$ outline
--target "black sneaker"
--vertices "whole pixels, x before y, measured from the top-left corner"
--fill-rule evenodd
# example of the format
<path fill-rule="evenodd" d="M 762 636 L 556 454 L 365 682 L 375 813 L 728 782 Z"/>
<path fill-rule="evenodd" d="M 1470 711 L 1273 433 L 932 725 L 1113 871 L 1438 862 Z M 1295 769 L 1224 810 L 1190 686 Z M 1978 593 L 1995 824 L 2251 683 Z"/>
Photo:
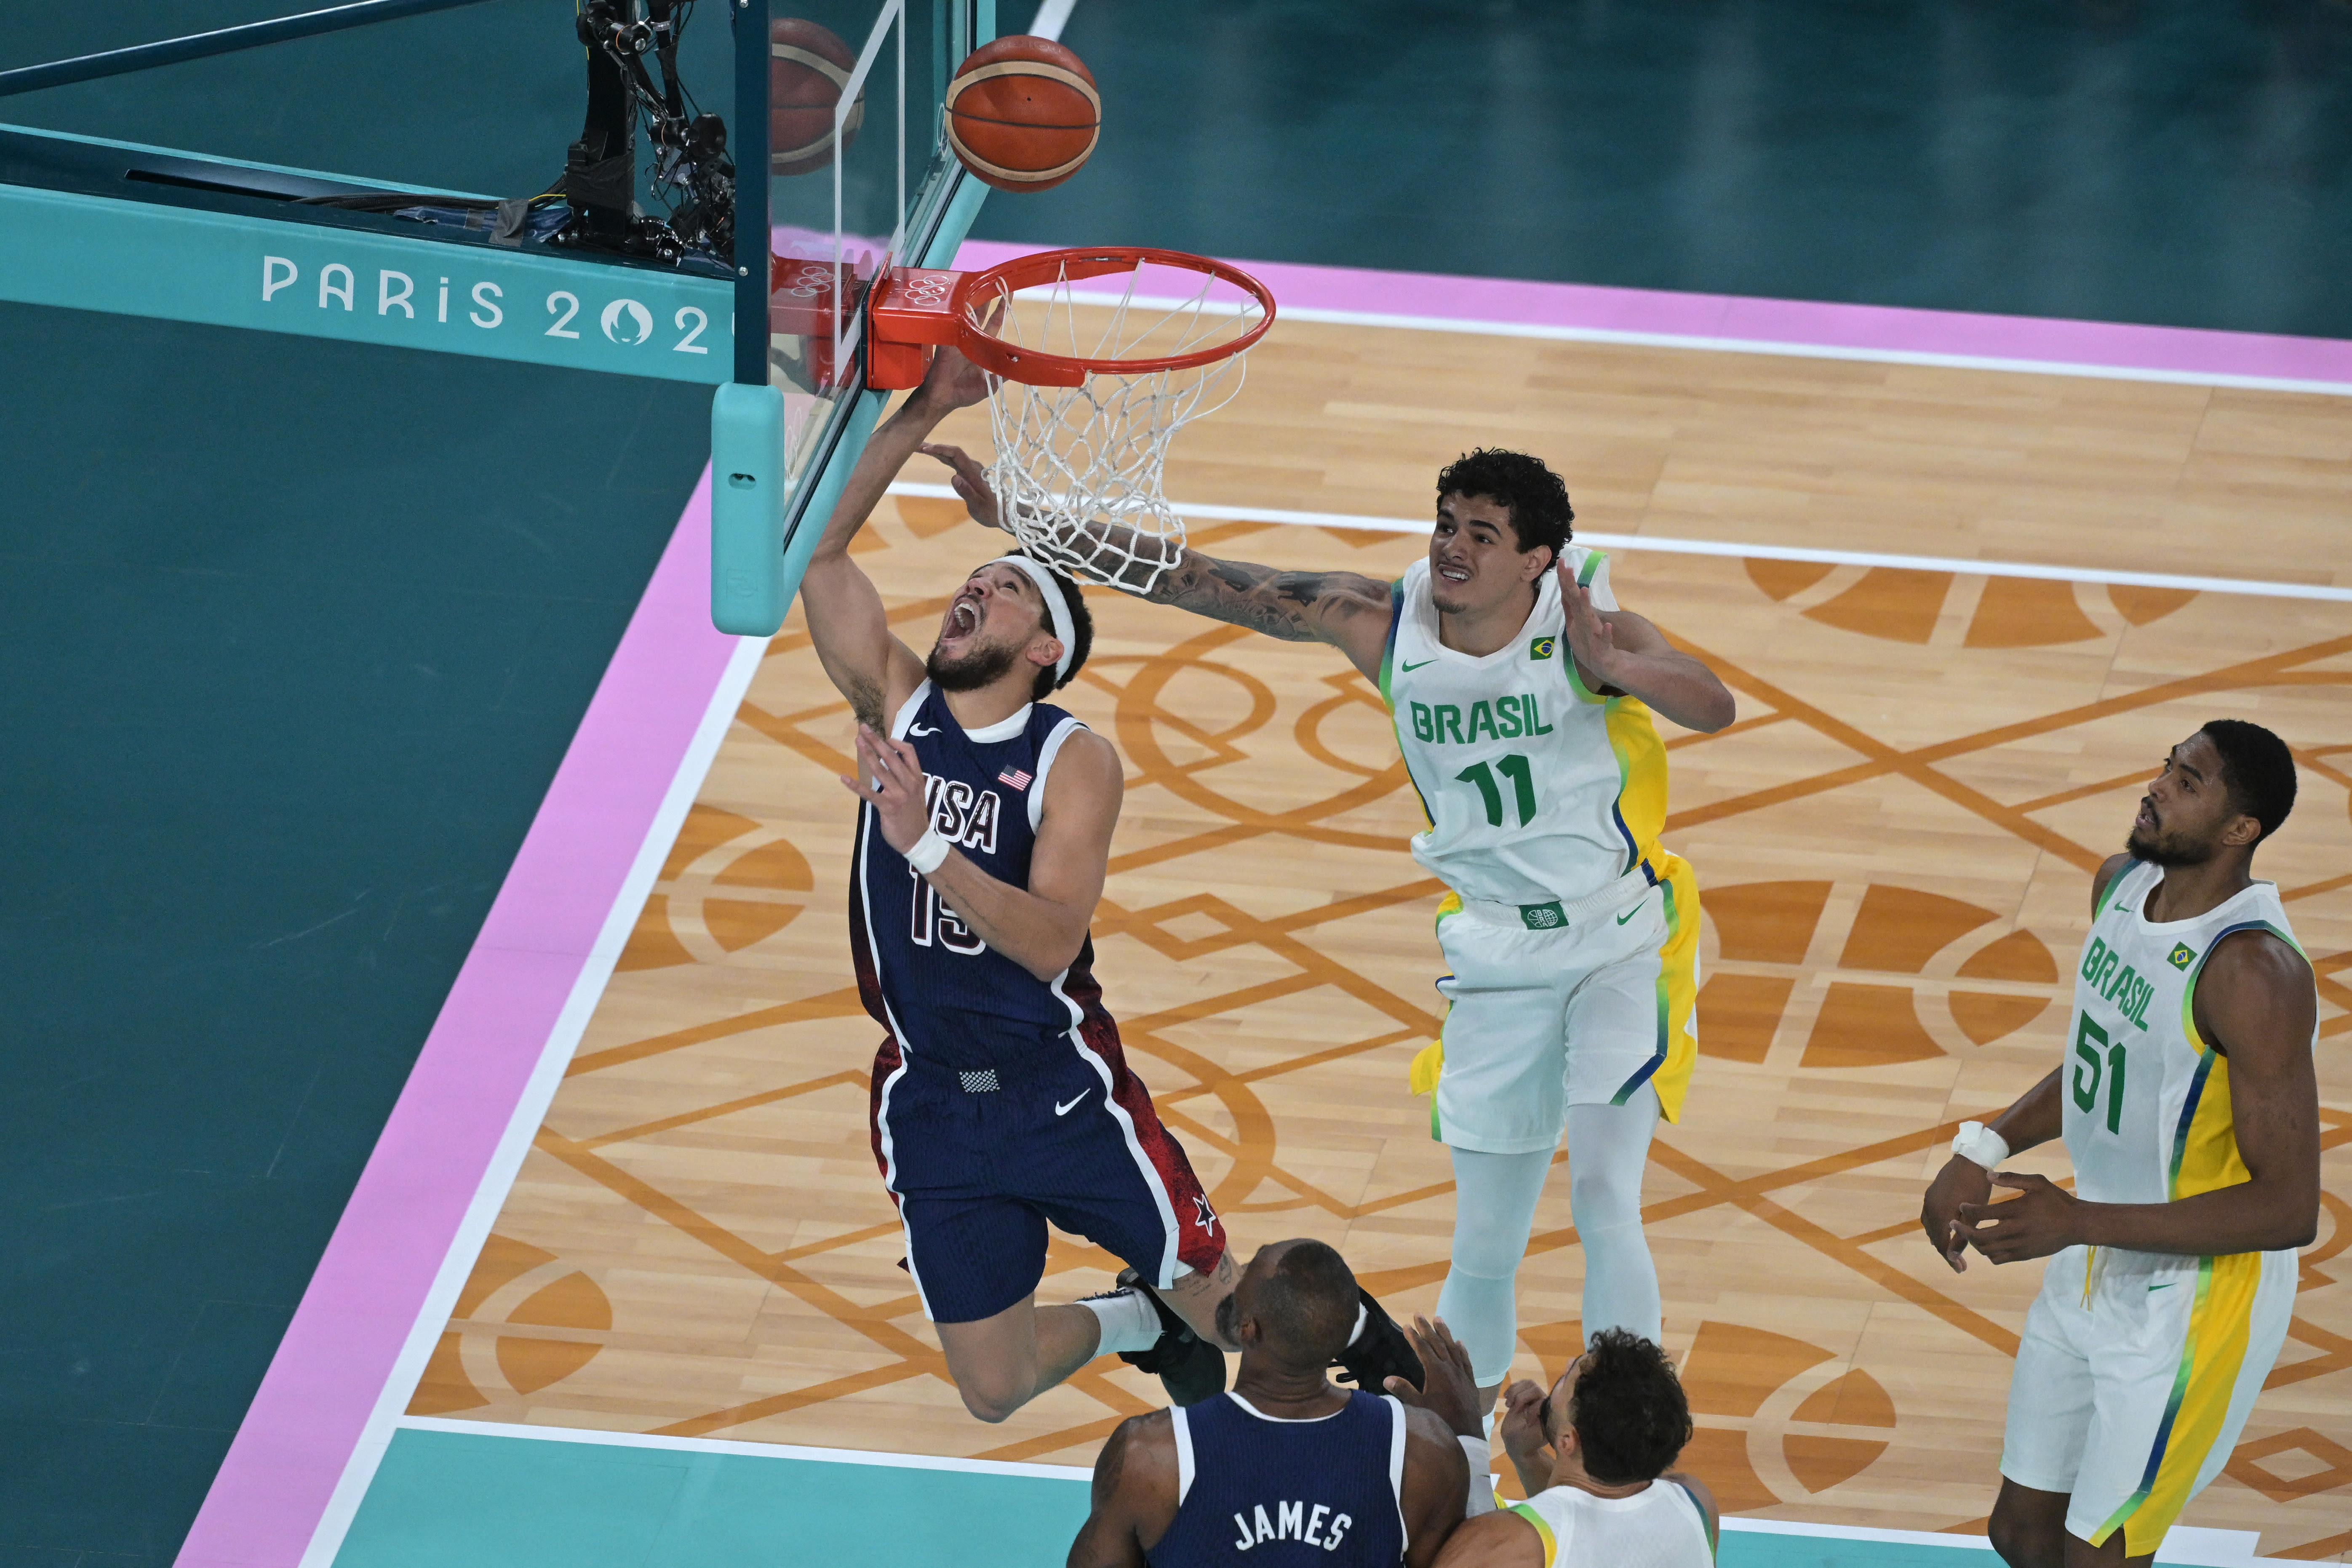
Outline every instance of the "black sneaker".
<path fill-rule="evenodd" d="M 1159 1340 L 1147 1351 L 1118 1353 L 1124 1361 L 1160 1378 L 1172 1405 L 1187 1407 L 1222 1393 L 1226 1385 L 1225 1354 L 1215 1344 L 1202 1339 L 1141 1281 L 1137 1271 L 1129 1267 L 1118 1275 L 1117 1287 L 1137 1291 L 1151 1302 L 1164 1329 Z"/>
<path fill-rule="evenodd" d="M 1425 1370 L 1409 1339 L 1375 1298 L 1360 1286 L 1360 1297 L 1366 1314 L 1364 1329 L 1332 1364 L 1346 1373 L 1345 1381 L 1351 1381 L 1360 1389 L 1376 1394 L 1385 1392 L 1385 1380 L 1391 1375 L 1403 1377 L 1418 1389 L 1424 1385 Z"/>

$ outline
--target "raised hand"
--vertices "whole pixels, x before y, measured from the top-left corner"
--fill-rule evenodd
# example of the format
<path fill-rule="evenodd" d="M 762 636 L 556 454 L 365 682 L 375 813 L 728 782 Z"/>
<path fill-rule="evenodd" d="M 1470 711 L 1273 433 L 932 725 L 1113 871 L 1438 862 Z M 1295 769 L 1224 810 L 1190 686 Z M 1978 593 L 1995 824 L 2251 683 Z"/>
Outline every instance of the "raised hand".
<path fill-rule="evenodd" d="M 925 443 L 918 450 L 941 463 L 950 469 L 950 485 L 974 521 L 992 529 L 1003 528 L 998 501 L 989 483 L 986 470 L 966 450 L 948 443 Z"/>
<path fill-rule="evenodd" d="M 1468 1354 L 1443 1322 L 1416 1315 L 1412 1327 L 1406 1331 L 1422 1360 L 1426 1385 L 1418 1389 L 1402 1376 L 1388 1377 L 1384 1389 L 1407 1405 L 1428 1409 L 1438 1416 L 1457 1436 L 1484 1437 L 1483 1416 Z"/>
<path fill-rule="evenodd" d="M 988 375 L 950 345 L 939 348 L 915 396 L 940 413 L 972 406 L 987 400 L 989 393 Z"/>
<path fill-rule="evenodd" d="M 1571 567 L 1564 559 L 1557 569 L 1566 620 L 1566 632 L 1571 653 L 1580 667 L 1604 685 L 1616 685 L 1613 676 L 1621 653 L 1614 639 L 1614 630 L 1591 602 L 1589 591 L 1578 581 Z"/>
<path fill-rule="evenodd" d="M 860 725 L 855 749 L 862 779 L 838 775 L 841 783 L 863 800 L 875 805 L 883 837 L 892 849 L 903 854 L 924 836 L 929 815 L 923 769 L 911 745 L 891 739 L 871 727 Z"/>

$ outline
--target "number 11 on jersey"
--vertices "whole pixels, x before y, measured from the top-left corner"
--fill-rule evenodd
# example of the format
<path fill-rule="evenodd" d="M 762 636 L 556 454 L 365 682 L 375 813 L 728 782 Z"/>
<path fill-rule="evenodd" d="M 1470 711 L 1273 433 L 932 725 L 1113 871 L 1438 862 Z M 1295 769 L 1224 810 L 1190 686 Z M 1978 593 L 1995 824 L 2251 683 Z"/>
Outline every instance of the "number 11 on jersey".
<path fill-rule="evenodd" d="M 1537 812 L 1537 803 L 1528 758 L 1517 753 L 1504 756 L 1491 766 L 1484 761 L 1474 764 L 1455 776 L 1456 779 L 1475 785 L 1481 795 L 1489 825 L 1496 827 L 1504 826 L 1504 801 L 1495 774 L 1499 773 L 1511 781 L 1519 827 L 1529 825 Z"/>

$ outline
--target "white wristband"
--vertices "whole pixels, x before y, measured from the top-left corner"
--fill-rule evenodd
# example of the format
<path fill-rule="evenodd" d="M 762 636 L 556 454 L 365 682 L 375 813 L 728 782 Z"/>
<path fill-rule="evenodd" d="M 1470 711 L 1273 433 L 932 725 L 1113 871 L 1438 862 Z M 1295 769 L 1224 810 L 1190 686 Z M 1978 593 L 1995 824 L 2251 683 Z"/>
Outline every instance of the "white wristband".
<path fill-rule="evenodd" d="M 2001 1136 L 1980 1123 L 1970 1121 L 1962 1124 L 1951 1145 L 1951 1153 L 1979 1165 L 1989 1173 L 1994 1172 L 2011 1152 Z"/>
<path fill-rule="evenodd" d="M 907 852 L 905 857 L 912 869 L 918 873 L 927 875 L 936 871 L 945 861 L 950 846 L 934 827 L 928 829 L 922 837 Z"/>
<path fill-rule="evenodd" d="M 1491 1475 L 1491 1447 L 1489 1439 L 1483 1435 L 1475 1437 L 1456 1435 L 1468 1461 L 1469 1472 L 1465 1517 L 1474 1517 L 1496 1511 L 1497 1504 Z"/>

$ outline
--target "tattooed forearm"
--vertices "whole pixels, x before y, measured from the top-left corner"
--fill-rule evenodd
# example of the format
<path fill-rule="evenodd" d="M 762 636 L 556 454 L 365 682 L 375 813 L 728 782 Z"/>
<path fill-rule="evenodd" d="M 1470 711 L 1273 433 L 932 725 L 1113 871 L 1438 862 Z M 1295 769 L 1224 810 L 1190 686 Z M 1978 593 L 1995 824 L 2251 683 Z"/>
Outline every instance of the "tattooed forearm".
<path fill-rule="evenodd" d="M 1288 571 L 1189 552 L 1182 562 L 1163 575 L 1148 598 L 1288 641 L 1308 641 L 1321 638 L 1332 622 L 1368 612 L 1387 613 L 1388 585 L 1355 573 Z"/>

